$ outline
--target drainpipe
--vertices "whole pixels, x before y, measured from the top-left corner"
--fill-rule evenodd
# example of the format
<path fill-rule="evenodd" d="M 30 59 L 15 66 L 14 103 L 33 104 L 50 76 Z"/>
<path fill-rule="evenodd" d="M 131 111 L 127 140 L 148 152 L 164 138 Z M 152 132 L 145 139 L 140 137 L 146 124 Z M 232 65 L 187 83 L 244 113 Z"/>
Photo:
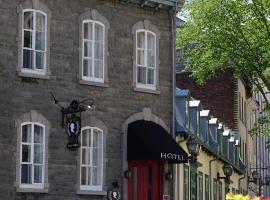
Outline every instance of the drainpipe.
<path fill-rule="evenodd" d="M 171 76 L 172 82 L 172 120 L 172 136 L 175 140 L 176 139 L 175 132 L 175 20 L 177 7 L 177 3 L 175 3 L 175 11 L 172 13 L 168 12 L 171 25 L 171 44 L 172 62 L 172 72 Z M 173 179 L 173 183 L 175 183 L 171 185 L 172 193 L 172 200 L 175 198 L 176 191 L 175 186 L 177 182 L 176 171 L 176 165 L 173 165 L 173 177 L 176 177 Z"/>
<path fill-rule="evenodd" d="M 215 158 L 209 161 L 209 176 L 210 190 L 209 189 L 210 196 L 210 200 L 212 200 L 212 180 L 211 169 L 212 171 L 211 166 L 212 162 L 217 160 L 219 159 Z"/>

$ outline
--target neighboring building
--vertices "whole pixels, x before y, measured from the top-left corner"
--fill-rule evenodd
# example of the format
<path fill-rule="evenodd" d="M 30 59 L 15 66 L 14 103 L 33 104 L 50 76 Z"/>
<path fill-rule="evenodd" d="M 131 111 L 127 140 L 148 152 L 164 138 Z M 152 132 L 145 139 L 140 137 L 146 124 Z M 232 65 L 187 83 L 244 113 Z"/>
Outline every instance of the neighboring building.
<path fill-rule="evenodd" d="M 200 99 L 204 109 L 208 109 L 211 110 L 211 114 L 223 122 L 231 131 L 239 133 L 239 141 L 238 148 L 240 159 L 239 161 L 245 165 L 247 170 L 243 176 L 239 174 L 235 180 L 238 183 L 234 190 L 243 194 L 248 193 L 252 195 L 256 193 L 259 194 L 260 191 L 258 186 L 254 185 L 254 183 L 248 180 L 252 180 L 251 175 L 255 168 L 269 167 L 269 153 L 266 149 L 267 142 L 265 137 L 252 137 L 249 133 L 261 110 L 260 104 L 261 95 L 252 95 L 250 84 L 246 79 L 235 79 L 230 71 L 224 73 L 219 75 L 212 80 L 207 81 L 202 87 L 196 84 L 195 80 L 190 77 L 190 73 L 181 72 L 181 66 L 178 66 L 178 71 L 176 75 L 176 84 L 178 88 L 189 89 L 192 95 L 196 99 Z M 268 194 L 269 187 L 265 186 L 262 186 L 261 193 Z M 267 173 L 267 170 L 257 169 L 262 177 L 265 177 Z M 264 178 L 261 182 L 265 183 Z"/>
<path fill-rule="evenodd" d="M 246 166 L 243 162 L 239 154 L 240 144 L 240 138 L 239 133 L 231 129 L 220 119 L 212 116 L 212 110 L 206 110 L 202 101 L 193 99 L 193 95 L 190 96 L 189 90 L 176 89 L 176 128 L 177 140 L 182 147 L 186 150 L 186 142 L 189 137 L 197 138 L 197 142 L 201 144 L 202 149 L 197 158 L 197 162 L 183 165 L 179 165 L 176 168 L 176 182 L 175 186 L 179 192 L 175 195 L 175 200 L 204 200 L 225 200 L 225 194 L 229 191 L 235 193 L 239 193 L 239 179 L 242 177 L 246 170 Z M 223 169 L 224 166 L 232 166 L 233 173 L 230 179 L 230 184 L 222 179 L 217 178 L 225 176 Z M 209 99 L 209 104 L 211 103 Z M 213 101 L 212 104 L 216 102 Z"/>
<path fill-rule="evenodd" d="M 172 195 L 172 182 L 164 178 L 170 175 L 171 166 L 167 161 L 174 163 L 186 162 L 187 155 L 171 137 L 173 122 L 172 118 L 174 87 L 172 78 L 174 74 L 172 53 L 174 37 L 175 11 L 179 5 L 177 0 L 118 1 L 104 0 L 13 0 L 0 2 L 0 89 L 1 93 L 0 104 L 1 111 L 0 142 L 0 197 L 6 200 L 40 199 L 53 200 L 106 199 L 107 191 L 112 188 L 117 191 L 120 185 L 121 199 L 136 200 L 144 199 L 153 200 L 161 199 L 163 195 Z M 85 110 L 83 101 L 94 98 L 94 104 L 90 110 L 81 113 L 81 132 L 77 132 L 80 123 L 72 115 L 67 119 L 70 138 L 66 135 L 66 129 L 62 127 L 61 111 Z M 80 134 L 78 141 L 81 145 L 76 151 L 67 150 L 67 143 L 74 140 L 76 134 Z M 51 93 L 55 96 L 58 106 L 54 103 Z M 78 143 L 69 143 L 70 147 Z"/>

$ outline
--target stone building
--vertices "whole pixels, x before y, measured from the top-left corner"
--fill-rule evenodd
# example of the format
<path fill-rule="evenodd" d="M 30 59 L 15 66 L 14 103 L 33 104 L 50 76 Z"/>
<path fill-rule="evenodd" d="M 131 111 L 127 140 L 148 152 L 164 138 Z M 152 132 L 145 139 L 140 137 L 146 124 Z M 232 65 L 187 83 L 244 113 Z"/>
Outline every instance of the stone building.
<path fill-rule="evenodd" d="M 145 138 L 138 131 L 145 133 L 156 131 L 156 138 L 148 137 L 149 149 L 154 152 L 154 146 L 150 143 L 161 137 L 167 146 L 160 153 L 181 153 L 186 156 L 185 152 L 180 152 L 170 135 L 174 120 L 172 105 L 174 93 L 174 59 L 173 55 L 174 39 L 174 18 L 179 2 L 175 0 L 124 1 L 100 0 L 5 0 L 0 2 L 0 89 L 1 93 L 0 104 L 1 113 L 0 132 L 0 198 L 5 200 L 48 199 L 46 200 L 105 199 L 108 190 L 118 191 L 118 184 L 122 199 L 134 200 L 144 198 L 156 200 L 161 199 L 162 195 L 172 195 L 171 182 L 164 179 L 170 168 L 166 161 L 181 162 L 170 156 L 157 158 L 155 154 L 136 158 L 127 152 L 131 151 L 137 156 L 146 152 L 143 146 L 132 144 L 133 139 L 128 145 L 129 131 L 133 131 L 137 140 Z M 95 99 L 91 109 L 81 113 L 81 132 L 76 131 L 80 124 L 75 119 L 64 116 L 64 127 L 62 123 L 61 110 L 85 110 L 86 103 L 90 99 Z M 70 139 L 77 136 L 80 147 L 72 152 L 66 146 Z M 171 152 L 169 147 L 173 146 L 178 150 Z M 69 128 L 69 138 L 65 132 Z M 55 105 L 52 94 L 57 101 Z M 69 106 L 73 99 L 73 104 Z M 135 152 L 140 150 L 140 154 Z"/>

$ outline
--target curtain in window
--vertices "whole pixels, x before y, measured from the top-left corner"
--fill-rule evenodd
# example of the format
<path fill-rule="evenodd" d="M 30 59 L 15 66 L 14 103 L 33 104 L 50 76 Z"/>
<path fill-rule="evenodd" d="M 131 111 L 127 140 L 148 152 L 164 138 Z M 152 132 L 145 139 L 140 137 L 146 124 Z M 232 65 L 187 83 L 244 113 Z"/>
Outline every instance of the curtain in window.
<path fill-rule="evenodd" d="M 23 13 L 23 68 L 27 69 L 38 70 L 43 70 L 45 69 L 46 47 L 46 15 L 38 11 L 32 10 L 25 10 Z"/>
<path fill-rule="evenodd" d="M 103 166 L 103 134 L 101 130 L 96 128 L 86 128 L 82 130 L 81 139 L 81 189 L 86 190 L 101 190 L 102 188 Z"/>
<path fill-rule="evenodd" d="M 42 184 L 44 181 L 44 148 L 45 142 L 44 138 L 45 134 L 44 131 L 44 127 L 36 124 L 34 123 L 30 123 L 22 126 L 21 139 L 21 184 Z"/>
<path fill-rule="evenodd" d="M 86 21 L 84 22 L 83 23 L 83 73 L 83 78 L 87 80 L 90 80 L 94 81 L 103 82 L 104 76 L 104 32 L 105 30 L 104 25 L 94 21 Z"/>
<path fill-rule="evenodd" d="M 138 31 L 136 35 L 137 40 L 136 41 L 136 49 L 137 55 L 136 59 L 137 69 L 137 83 L 147 85 L 155 85 L 155 81 L 156 59 L 156 35 L 148 31 Z"/>

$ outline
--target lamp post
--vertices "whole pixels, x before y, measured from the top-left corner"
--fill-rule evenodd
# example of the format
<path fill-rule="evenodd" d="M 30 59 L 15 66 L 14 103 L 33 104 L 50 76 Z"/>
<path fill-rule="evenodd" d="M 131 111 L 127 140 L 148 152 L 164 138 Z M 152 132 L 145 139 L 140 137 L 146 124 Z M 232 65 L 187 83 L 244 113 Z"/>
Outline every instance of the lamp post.
<path fill-rule="evenodd" d="M 270 182 L 270 177 L 269 175 L 265 176 L 265 182 L 263 182 L 259 175 L 257 171 L 253 171 L 252 174 L 252 179 L 249 179 L 248 181 L 249 183 L 252 182 L 256 184 L 258 183 L 259 187 L 259 196 L 261 196 L 262 190 L 261 192 L 261 187 L 264 185 L 269 186 Z"/>
<path fill-rule="evenodd" d="M 198 142 L 192 137 L 191 137 L 187 140 L 186 144 L 189 154 L 190 154 L 189 159 L 192 162 L 196 162 L 198 154 L 199 154 L 201 147 L 199 143 L 198 145 Z"/>
<path fill-rule="evenodd" d="M 251 176 L 252 174 L 252 179 L 249 178 L 248 181 L 248 183 L 252 182 L 256 184 L 258 183 L 259 189 L 259 196 L 263 195 L 262 194 L 262 188 L 260 188 L 264 185 L 269 186 L 270 182 L 270 176 L 268 175 L 265 176 L 265 182 L 263 182 L 258 172 L 257 173 L 257 169 L 262 170 L 269 170 L 270 168 L 270 167 L 263 167 L 261 168 L 250 168 L 252 169 L 256 169 L 252 172 Z"/>
<path fill-rule="evenodd" d="M 225 183 L 225 193 L 229 192 L 230 179 L 230 175 L 231 176 L 233 172 L 233 167 L 229 164 L 227 163 L 223 165 L 223 172 L 225 176 L 226 177 L 221 177 L 219 173 L 217 173 L 217 180 L 219 181 L 220 179 L 224 179 Z"/>

